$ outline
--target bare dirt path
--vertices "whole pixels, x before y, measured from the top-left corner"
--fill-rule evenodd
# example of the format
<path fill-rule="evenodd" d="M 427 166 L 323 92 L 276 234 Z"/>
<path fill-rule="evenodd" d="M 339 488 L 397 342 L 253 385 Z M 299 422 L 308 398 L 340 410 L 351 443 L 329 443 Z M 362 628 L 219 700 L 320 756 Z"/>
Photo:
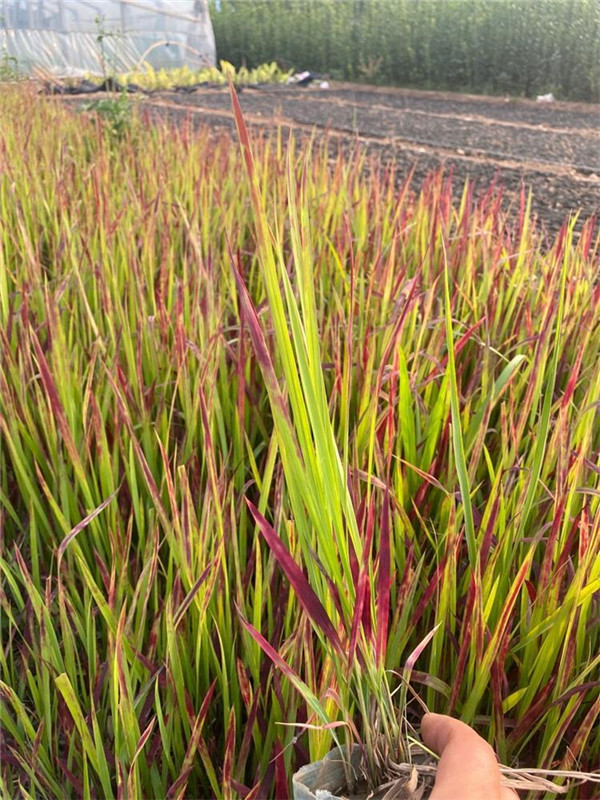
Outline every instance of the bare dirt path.
<path fill-rule="evenodd" d="M 582 220 L 600 213 L 600 106 L 569 103 L 538 103 L 531 101 L 338 84 L 333 84 L 329 89 L 270 86 L 243 89 L 239 100 L 251 126 L 271 128 L 281 125 L 305 133 L 323 129 L 341 146 L 353 147 L 357 139 L 387 162 L 394 160 L 403 172 L 414 169 L 415 185 L 431 170 L 441 166 L 453 172 L 457 187 L 468 177 L 474 181 L 477 190 L 484 191 L 494 177 L 504 185 L 509 201 L 519 196 L 522 183 L 533 190 L 533 210 L 549 230 L 556 232 L 568 212 L 580 210 Z M 229 92 L 224 88 L 201 88 L 195 92 L 162 92 L 142 99 L 142 108 L 162 117 L 179 119 L 185 116 L 220 129 L 233 127 Z"/>

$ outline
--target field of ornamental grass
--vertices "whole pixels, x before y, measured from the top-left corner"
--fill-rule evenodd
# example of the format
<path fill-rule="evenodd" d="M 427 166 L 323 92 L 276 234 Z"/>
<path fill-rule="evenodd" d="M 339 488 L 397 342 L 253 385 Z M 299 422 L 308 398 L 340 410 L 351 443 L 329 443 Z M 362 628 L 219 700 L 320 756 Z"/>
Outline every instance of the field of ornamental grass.
<path fill-rule="evenodd" d="M 0 653 L 1 793 L 9 798 L 287 798 L 293 769 L 349 739 L 366 743 L 375 773 L 381 756 L 398 758 L 420 717 L 421 706 L 459 716 L 488 738 L 506 765 L 594 769 L 600 758 L 600 239 L 591 221 L 577 235 L 567 222 L 555 242 L 547 241 L 530 220 L 526 193 L 509 218 L 499 188 L 480 198 L 438 173 L 420 187 L 360 153 L 334 155 L 327 141 L 293 142 L 283 136 L 252 135 L 251 148 L 240 116 L 238 140 L 187 125 L 152 124 L 136 115 L 119 130 L 20 88 L 0 94 Z M 590 786 L 570 789 L 569 797 L 593 797 Z"/>

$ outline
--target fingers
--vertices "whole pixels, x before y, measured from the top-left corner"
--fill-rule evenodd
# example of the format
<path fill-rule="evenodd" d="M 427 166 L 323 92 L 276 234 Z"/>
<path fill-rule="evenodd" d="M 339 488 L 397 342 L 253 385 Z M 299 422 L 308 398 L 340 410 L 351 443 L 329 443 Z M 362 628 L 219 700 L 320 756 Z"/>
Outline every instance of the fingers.
<path fill-rule="evenodd" d="M 422 737 L 425 745 L 440 755 L 435 784 L 430 800 L 513 800 L 518 796 L 512 790 L 501 787 L 499 766 L 493 749 L 471 728 L 458 720 L 446 716 L 434 714 L 426 714 L 422 721 Z"/>

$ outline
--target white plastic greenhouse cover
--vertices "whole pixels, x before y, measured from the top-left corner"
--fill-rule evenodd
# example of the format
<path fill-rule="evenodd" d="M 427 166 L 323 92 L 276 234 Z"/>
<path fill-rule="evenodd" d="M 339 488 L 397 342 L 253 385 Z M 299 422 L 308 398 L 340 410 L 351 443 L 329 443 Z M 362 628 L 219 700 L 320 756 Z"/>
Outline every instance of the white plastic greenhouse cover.
<path fill-rule="evenodd" d="M 31 74 L 37 68 L 57 76 L 71 76 L 119 74 L 147 63 L 154 68 L 188 66 L 193 69 L 215 65 L 215 40 L 206 0 L 0 0 L 0 59 L 19 72 Z"/>

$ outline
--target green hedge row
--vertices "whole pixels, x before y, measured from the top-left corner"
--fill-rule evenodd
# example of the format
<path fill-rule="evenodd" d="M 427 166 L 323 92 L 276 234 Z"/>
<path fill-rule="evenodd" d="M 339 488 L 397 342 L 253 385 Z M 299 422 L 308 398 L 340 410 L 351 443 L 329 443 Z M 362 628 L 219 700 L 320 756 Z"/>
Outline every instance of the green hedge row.
<path fill-rule="evenodd" d="M 211 12 L 219 56 L 237 65 L 253 66 L 276 59 L 284 66 L 328 73 L 332 78 L 402 86 L 530 96 L 550 92 L 563 99 L 600 101 L 600 0 L 211 0 Z"/>

